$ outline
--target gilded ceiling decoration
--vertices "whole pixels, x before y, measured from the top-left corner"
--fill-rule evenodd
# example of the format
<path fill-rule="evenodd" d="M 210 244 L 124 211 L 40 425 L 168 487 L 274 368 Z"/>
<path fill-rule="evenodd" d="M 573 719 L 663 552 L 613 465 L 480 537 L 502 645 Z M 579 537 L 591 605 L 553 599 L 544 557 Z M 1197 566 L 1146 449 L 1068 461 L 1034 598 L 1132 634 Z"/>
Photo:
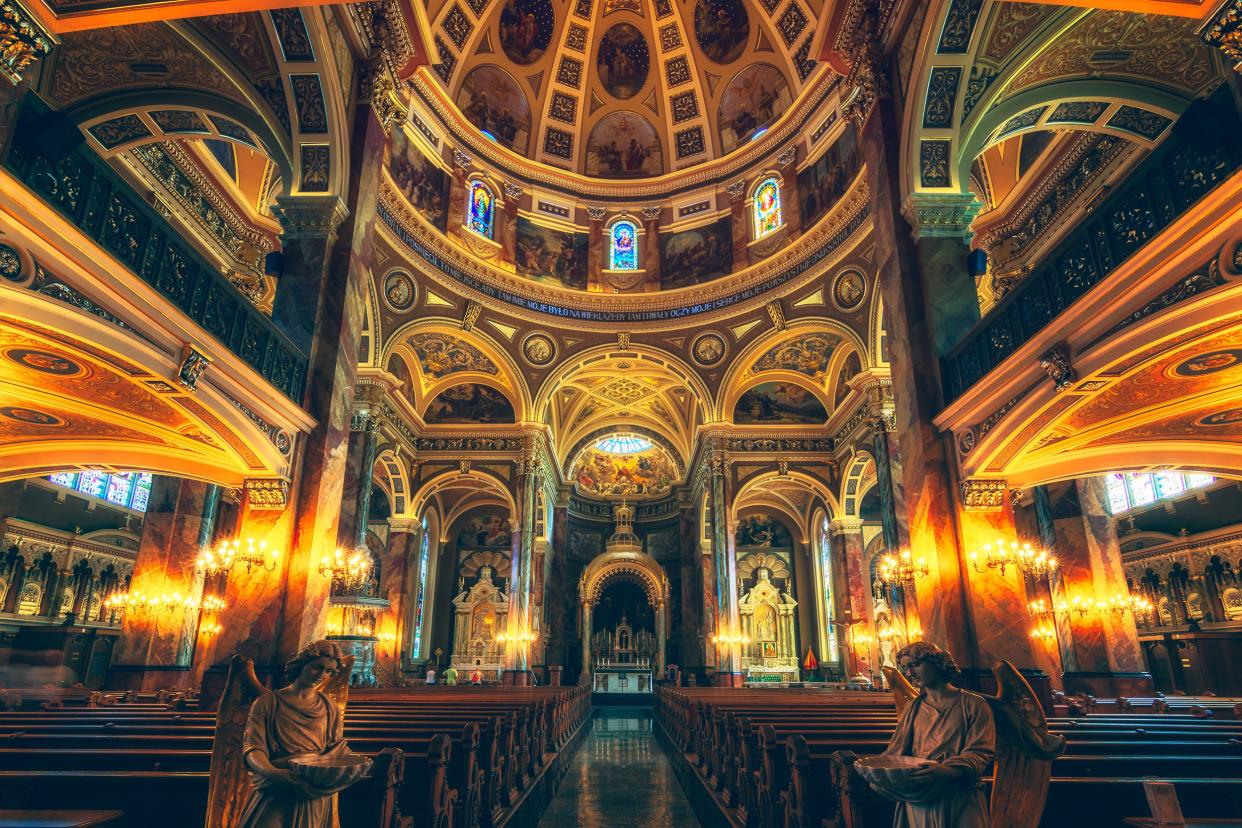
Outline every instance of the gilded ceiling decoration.
<path fill-rule="evenodd" d="M 827 369 L 835 348 L 842 342 L 841 337 L 826 333 L 807 333 L 786 341 L 774 346 L 755 361 L 750 370 L 754 373 L 779 370 L 797 372 L 822 383 L 826 380 Z"/>
<path fill-rule="evenodd" d="M 440 333 L 416 333 L 406 340 L 417 356 L 419 367 L 427 385 L 453 373 L 472 372 L 495 375 L 500 373 L 495 363 L 474 345 L 457 337 Z"/>

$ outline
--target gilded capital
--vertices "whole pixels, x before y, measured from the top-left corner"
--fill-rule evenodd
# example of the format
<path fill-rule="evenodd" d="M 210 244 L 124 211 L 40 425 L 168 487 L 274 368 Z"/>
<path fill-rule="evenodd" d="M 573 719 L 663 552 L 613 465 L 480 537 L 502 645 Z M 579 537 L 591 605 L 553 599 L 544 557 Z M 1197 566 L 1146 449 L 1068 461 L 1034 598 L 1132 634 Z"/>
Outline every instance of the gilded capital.
<path fill-rule="evenodd" d="M 23 73 L 40 58 L 48 55 L 59 42 L 55 35 L 43 25 L 37 16 L 29 12 L 19 0 L 4 0 L 0 5 L 0 73 L 14 85 L 23 81 Z"/>
<path fill-rule="evenodd" d="M 1005 479 L 976 479 L 972 478 L 961 482 L 961 495 L 965 511 L 985 511 L 990 512 L 999 511 L 1003 509 L 1008 489 Z"/>

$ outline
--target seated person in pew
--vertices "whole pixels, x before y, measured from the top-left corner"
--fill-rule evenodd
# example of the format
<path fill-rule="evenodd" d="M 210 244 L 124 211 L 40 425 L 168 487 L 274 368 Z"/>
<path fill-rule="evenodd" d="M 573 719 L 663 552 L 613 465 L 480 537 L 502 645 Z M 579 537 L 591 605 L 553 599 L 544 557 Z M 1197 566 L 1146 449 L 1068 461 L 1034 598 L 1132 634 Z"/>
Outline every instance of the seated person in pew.
<path fill-rule="evenodd" d="M 289 768 L 289 758 L 300 755 L 348 753 L 343 736 L 343 717 L 334 701 L 320 690 L 321 683 L 342 666 L 342 654 L 334 642 L 320 641 L 311 644 L 286 665 L 286 674 L 292 677 L 292 683 L 277 691 L 260 696 L 251 706 L 243 741 L 243 757 L 252 774 L 253 785 L 242 816 L 241 828 L 333 828 L 334 796 L 309 786 Z"/>
<path fill-rule="evenodd" d="M 930 759 L 928 766 L 914 771 L 910 777 L 919 782 L 934 783 L 935 799 L 923 802 L 899 802 L 894 817 L 894 828 L 989 828 L 991 822 L 981 780 L 996 753 L 996 729 L 991 707 L 982 696 L 958 688 L 950 682 L 960 671 L 948 652 L 928 642 L 915 642 L 900 650 L 897 657 L 899 667 L 919 690 L 919 694 L 902 712 L 885 754 Z"/>

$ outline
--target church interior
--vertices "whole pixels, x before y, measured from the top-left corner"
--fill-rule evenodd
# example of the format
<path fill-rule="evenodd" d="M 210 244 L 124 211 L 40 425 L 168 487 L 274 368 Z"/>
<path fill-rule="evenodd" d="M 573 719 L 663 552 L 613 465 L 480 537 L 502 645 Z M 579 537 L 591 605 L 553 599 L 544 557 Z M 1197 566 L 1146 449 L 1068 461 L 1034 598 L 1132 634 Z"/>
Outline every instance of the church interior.
<path fill-rule="evenodd" d="M 1006 826 L 1236 825 L 1242 807 L 1242 2 L 1208 0 L 2 0 L 0 33 L 0 825 L 343 828 Z"/>

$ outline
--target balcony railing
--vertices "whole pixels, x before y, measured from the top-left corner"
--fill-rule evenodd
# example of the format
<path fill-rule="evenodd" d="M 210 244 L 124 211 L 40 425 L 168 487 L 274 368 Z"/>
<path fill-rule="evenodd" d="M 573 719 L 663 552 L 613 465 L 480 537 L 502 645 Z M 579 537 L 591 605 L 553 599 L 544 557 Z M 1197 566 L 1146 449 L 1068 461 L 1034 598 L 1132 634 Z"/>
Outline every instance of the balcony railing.
<path fill-rule="evenodd" d="M 29 139 L 38 129 L 37 123 L 49 108 L 32 94 L 26 97 L 11 150 L 4 164 L 8 171 L 92 240 L 99 244 L 289 398 L 301 403 L 307 372 L 307 358 L 270 320 L 254 307 L 223 275 L 181 238 L 177 230 L 147 203 L 90 148 L 82 145 L 61 159 L 50 157 L 39 142 Z"/>
<path fill-rule="evenodd" d="M 1176 129 L 1101 203 L 999 303 L 941 361 L 946 404 L 958 398 L 1090 290 L 1105 279 L 1142 246 L 1173 223 L 1193 205 L 1242 166 L 1242 144 L 1234 127 L 1218 124 L 1189 136 Z"/>

